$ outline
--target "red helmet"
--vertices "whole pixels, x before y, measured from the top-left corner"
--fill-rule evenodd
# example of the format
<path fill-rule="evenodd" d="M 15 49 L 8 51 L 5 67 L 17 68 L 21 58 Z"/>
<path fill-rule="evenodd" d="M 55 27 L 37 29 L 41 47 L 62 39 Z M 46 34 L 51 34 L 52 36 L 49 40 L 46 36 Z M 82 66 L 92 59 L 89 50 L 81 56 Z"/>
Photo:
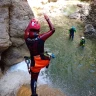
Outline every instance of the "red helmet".
<path fill-rule="evenodd" d="M 30 24 L 29 27 L 30 29 L 34 29 L 40 31 L 40 24 L 39 23 L 36 19 L 32 19 Z"/>

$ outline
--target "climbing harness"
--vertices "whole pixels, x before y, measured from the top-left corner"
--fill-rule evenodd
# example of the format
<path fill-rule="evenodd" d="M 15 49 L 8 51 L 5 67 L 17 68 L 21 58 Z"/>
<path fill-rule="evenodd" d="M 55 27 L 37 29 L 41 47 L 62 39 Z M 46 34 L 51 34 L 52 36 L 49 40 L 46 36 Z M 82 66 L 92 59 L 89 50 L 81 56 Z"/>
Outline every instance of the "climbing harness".
<path fill-rule="evenodd" d="M 24 56 L 25 61 L 27 65 L 28 71 L 30 74 L 30 68 L 31 60 L 29 56 Z"/>

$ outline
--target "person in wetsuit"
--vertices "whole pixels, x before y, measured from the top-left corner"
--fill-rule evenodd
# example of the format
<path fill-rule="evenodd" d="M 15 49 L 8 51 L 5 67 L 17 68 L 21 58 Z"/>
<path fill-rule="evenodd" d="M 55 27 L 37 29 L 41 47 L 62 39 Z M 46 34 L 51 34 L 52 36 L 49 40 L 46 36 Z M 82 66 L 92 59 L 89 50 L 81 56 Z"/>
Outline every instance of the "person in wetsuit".
<path fill-rule="evenodd" d="M 31 60 L 30 72 L 31 76 L 31 87 L 32 95 L 30 96 L 38 96 L 36 93 L 36 91 L 34 91 L 34 85 L 36 89 L 36 85 L 39 73 L 41 69 L 49 65 L 50 61 L 50 58 L 49 57 L 44 55 L 44 44 L 47 39 L 55 32 L 55 29 L 48 16 L 44 14 L 44 17 L 48 24 L 50 29 L 49 30 L 48 32 L 45 32 L 41 34 L 39 34 L 40 30 L 40 23 L 34 18 L 31 20 L 28 26 L 25 31 L 25 36 L 24 36 L 26 44 L 30 52 Z"/>
<path fill-rule="evenodd" d="M 73 25 L 69 30 L 69 39 L 72 39 L 73 41 L 74 36 L 74 32 L 76 32 L 76 29 Z"/>
<path fill-rule="evenodd" d="M 82 35 L 80 42 L 80 46 L 84 47 L 85 45 L 85 39 Z"/>

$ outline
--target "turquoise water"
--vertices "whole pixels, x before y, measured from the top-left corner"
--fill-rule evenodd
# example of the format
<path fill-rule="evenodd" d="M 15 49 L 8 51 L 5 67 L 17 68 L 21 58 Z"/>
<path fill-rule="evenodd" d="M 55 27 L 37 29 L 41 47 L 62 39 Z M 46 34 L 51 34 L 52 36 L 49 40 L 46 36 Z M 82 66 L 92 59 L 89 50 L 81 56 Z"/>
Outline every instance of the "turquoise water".
<path fill-rule="evenodd" d="M 54 49 L 52 50 L 56 56 L 56 58 L 51 60 L 51 62 L 48 73 L 47 73 L 49 77 L 53 87 L 58 88 L 68 96 L 96 96 L 96 42 L 88 39 L 86 39 L 86 43 L 84 48 L 82 48 L 79 46 L 80 36 L 79 38 L 78 33 L 75 33 L 75 37 L 73 41 L 69 40 L 68 38 L 68 34 L 62 33 L 58 38 L 54 39 L 56 40 L 51 42 L 54 42 L 52 45 Z M 56 45 L 56 42 L 59 41 L 58 45 Z M 63 34 L 63 37 L 62 35 Z"/>

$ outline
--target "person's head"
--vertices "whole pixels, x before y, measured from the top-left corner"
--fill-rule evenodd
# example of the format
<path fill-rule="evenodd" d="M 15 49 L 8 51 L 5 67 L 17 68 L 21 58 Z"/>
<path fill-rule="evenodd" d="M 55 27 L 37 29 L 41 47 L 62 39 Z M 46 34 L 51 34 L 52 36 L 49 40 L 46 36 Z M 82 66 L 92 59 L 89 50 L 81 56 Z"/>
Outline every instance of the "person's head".
<path fill-rule="evenodd" d="M 73 25 L 71 28 L 75 30 L 76 30 L 76 29 Z"/>
<path fill-rule="evenodd" d="M 31 22 L 31 24 L 29 26 L 29 31 L 32 32 L 39 33 L 40 31 L 40 24 L 36 19 L 32 19 Z"/>
<path fill-rule="evenodd" d="M 28 27 L 29 27 L 29 31 L 28 29 L 29 33 L 29 38 L 34 38 L 38 37 L 40 30 L 40 24 L 36 19 L 32 19 L 31 22 Z"/>

